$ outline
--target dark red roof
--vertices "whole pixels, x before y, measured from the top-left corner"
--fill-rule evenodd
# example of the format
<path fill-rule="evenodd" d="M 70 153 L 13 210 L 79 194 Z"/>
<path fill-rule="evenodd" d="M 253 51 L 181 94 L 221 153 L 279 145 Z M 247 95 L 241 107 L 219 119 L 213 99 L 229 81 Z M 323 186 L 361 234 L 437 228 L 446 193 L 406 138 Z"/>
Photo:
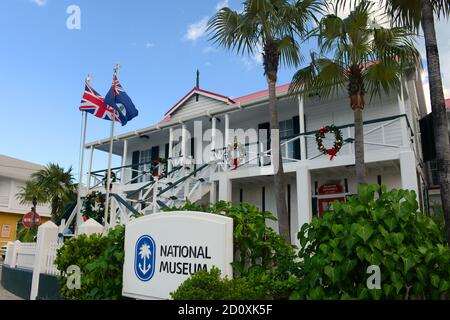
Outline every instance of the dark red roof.
<path fill-rule="evenodd" d="M 264 90 L 243 96 L 233 99 L 236 102 L 241 102 L 241 103 L 249 101 L 254 99 L 266 97 L 269 95 L 268 92 L 268 90 Z M 277 94 L 288 90 L 290 84 L 286 84 L 276 87 L 276 92 Z"/>

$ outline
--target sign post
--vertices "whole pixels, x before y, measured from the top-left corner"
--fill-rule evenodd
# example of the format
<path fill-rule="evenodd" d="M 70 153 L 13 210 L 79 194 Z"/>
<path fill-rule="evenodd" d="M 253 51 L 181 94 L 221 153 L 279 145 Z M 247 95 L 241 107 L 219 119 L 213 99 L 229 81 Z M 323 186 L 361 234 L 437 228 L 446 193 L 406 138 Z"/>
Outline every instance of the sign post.
<path fill-rule="evenodd" d="M 154 214 L 133 220 L 126 225 L 125 236 L 125 259 L 123 271 L 123 286 L 122 295 L 128 297 L 139 299 L 170 299 L 170 293 L 175 291 L 180 285 L 194 273 L 201 270 L 209 271 L 213 267 L 220 269 L 223 276 L 232 277 L 233 245 L 233 219 L 224 216 L 208 213 L 184 211 Z"/>

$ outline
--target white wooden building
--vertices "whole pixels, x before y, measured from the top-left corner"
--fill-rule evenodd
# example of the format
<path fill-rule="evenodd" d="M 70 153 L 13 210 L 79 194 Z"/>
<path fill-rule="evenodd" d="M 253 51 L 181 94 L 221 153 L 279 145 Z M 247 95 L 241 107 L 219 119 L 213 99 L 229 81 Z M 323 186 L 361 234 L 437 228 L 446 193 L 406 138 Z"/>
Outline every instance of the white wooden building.
<path fill-rule="evenodd" d="M 139 212 L 147 214 L 158 211 L 163 206 L 179 205 L 187 198 L 193 202 L 203 202 L 223 200 L 235 202 L 247 202 L 276 215 L 273 187 L 273 168 L 271 164 L 270 139 L 257 130 L 269 128 L 268 91 L 261 91 L 237 98 L 233 98 L 194 87 L 166 113 L 162 121 L 151 126 L 115 137 L 113 153 L 122 157 L 122 166 L 113 170 L 118 178 L 112 189 L 113 196 L 111 224 L 123 222 L 134 213 Z M 286 177 L 286 191 L 293 239 L 303 223 L 311 221 L 312 217 L 327 209 L 333 199 L 343 199 L 357 191 L 354 168 L 354 118 L 345 91 L 340 96 L 325 100 L 312 96 L 287 96 L 288 84 L 277 87 L 282 155 Z M 425 179 L 420 147 L 419 120 L 426 112 L 424 95 L 419 71 L 404 79 L 401 94 L 383 95 L 380 100 L 376 98 L 364 109 L 365 155 L 368 182 L 385 184 L 389 188 L 404 188 L 416 191 L 420 202 L 425 191 Z M 332 124 L 340 128 L 346 142 L 334 160 L 318 151 L 314 134 L 321 128 Z M 236 169 L 227 148 L 233 144 L 236 134 L 245 152 Z M 109 137 L 86 145 L 91 161 L 97 151 L 109 152 Z M 104 190 L 102 181 L 105 171 L 87 173 L 89 190 L 96 189 Z M 157 169 L 150 169 L 150 162 L 159 158 L 168 159 L 167 170 L 168 174 L 154 180 Z M 241 135 L 236 133 L 235 129 L 242 129 Z"/>

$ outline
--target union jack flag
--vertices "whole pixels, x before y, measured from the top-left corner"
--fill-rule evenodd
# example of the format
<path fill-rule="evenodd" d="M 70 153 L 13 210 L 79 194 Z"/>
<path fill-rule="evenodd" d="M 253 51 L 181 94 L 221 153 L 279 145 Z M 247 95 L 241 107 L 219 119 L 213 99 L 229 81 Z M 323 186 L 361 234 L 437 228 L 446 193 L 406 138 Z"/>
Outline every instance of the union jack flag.
<path fill-rule="evenodd" d="M 85 87 L 85 91 L 84 91 L 79 109 L 80 111 L 84 111 L 90 113 L 99 118 L 111 121 L 114 118 L 116 122 L 122 123 L 117 113 L 114 108 L 104 103 L 104 98 L 99 94 L 90 86 L 88 82 L 86 82 Z"/>

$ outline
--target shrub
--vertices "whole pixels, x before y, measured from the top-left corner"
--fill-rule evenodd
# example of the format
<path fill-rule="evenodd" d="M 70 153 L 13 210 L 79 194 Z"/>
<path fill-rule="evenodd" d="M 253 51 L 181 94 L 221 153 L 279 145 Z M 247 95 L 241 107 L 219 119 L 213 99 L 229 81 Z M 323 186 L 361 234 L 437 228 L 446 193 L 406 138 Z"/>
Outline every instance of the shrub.
<path fill-rule="evenodd" d="M 299 256 L 302 260 L 302 278 L 291 298 L 308 299 L 438 299 L 450 293 L 450 251 L 438 225 L 430 218 L 419 212 L 415 192 L 403 190 L 394 190 L 387 192 L 384 186 L 381 190 L 383 194 L 376 199 L 375 195 L 381 188 L 377 185 L 361 185 L 357 196 L 352 196 L 347 203 L 334 202 L 334 212 L 325 214 L 322 218 L 314 218 L 311 224 L 305 224 L 298 235 L 301 246 Z M 381 272 L 381 289 L 369 290 L 365 284 L 370 274 L 365 273 L 370 265 L 380 266 Z"/>
<path fill-rule="evenodd" d="M 271 299 L 287 299 L 292 291 L 293 285 L 297 282 L 296 277 L 299 273 L 299 264 L 295 246 L 288 243 L 272 229 L 266 226 L 266 220 L 277 220 L 270 212 L 262 212 L 255 206 L 244 203 L 236 205 L 222 201 L 215 204 L 203 205 L 196 205 L 188 202 L 182 207 L 166 209 L 166 211 L 182 210 L 206 212 L 224 215 L 233 219 L 234 260 L 232 264 L 235 277 L 244 278 L 260 291 L 260 296 L 263 291 L 265 297 Z"/>
<path fill-rule="evenodd" d="M 97 259 L 103 252 L 106 242 L 106 238 L 98 234 L 95 234 L 90 236 L 80 235 L 76 238 L 69 239 L 64 244 L 57 252 L 57 256 L 54 263 L 61 272 L 60 282 L 61 288 L 61 298 L 69 300 L 75 300 L 84 299 L 88 293 L 92 288 L 92 284 L 89 284 L 89 277 L 86 277 L 87 273 L 86 266 Z M 75 265 L 79 267 L 81 271 L 81 289 L 77 290 L 71 290 L 66 286 L 67 280 L 66 270 L 70 265 Z"/>
<path fill-rule="evenodd" d="M 119 226 L 110 230 L 107 236 L 103 236 L 96 234 L 90 236 L 82 235 L 65 242 L 63 246 L 59 249 L 55 263 L 58 269 L 62 272 L 61 282 L 61 294 L 64 299 L 88 300 L 92 299 L 96 300 L 109 299 L 113 300 L 118 299 L 122 299 L 122 277 L 124 258 L 124 226 Z M 81 273 L 81 290 L 69 290 L 66 285 L 67 278 L 64 272 L 71 265 L 76 265 L 80 267 Z"/>
<path fill-rule="evenodd" d="M 221 273 L 219 269 L 213 267 L 209 272 L 203 270 L 197 272 L 184 282 L 175 292 L 171 293 L 171 297 L 175 300 L 254 300 L 261 299 L 265 296 L 263 292 L 258 292 L 246 278 L 229 279 L 220 277 Z"/>

